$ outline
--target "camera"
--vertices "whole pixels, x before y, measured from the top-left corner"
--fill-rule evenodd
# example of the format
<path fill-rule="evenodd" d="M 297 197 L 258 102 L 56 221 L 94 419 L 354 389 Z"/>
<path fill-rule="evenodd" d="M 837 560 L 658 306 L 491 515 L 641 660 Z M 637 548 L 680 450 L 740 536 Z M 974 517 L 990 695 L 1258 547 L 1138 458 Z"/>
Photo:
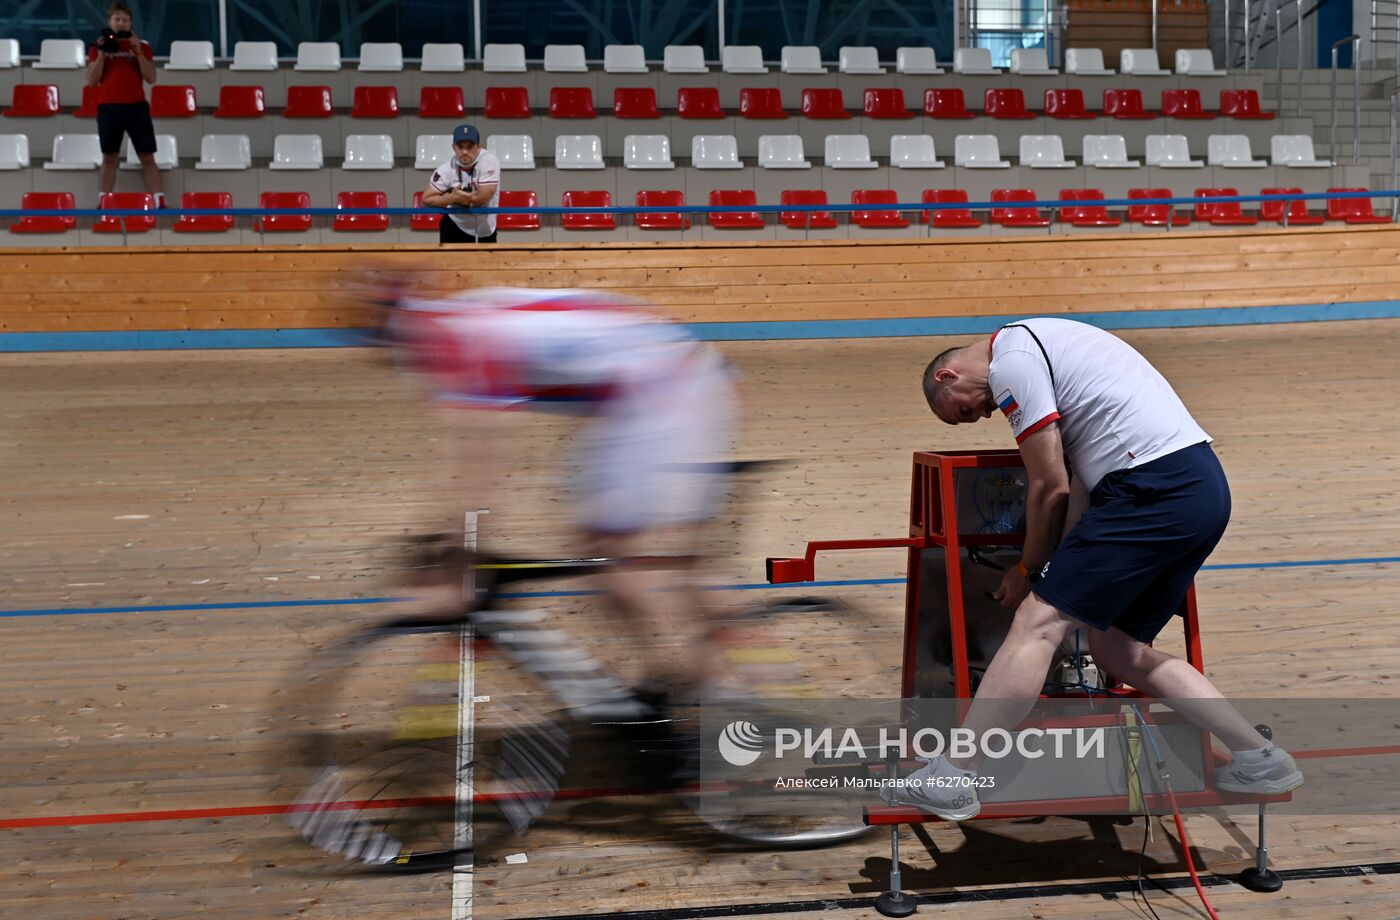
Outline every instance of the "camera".
<path fill-rule="evenodd" d="M 128 30 L 117 31 L 107 28 L 102 31 L 97 47 L 99 51 L 106 53 L 118 53 L 121 49 L 120 39 L 129 39 L 132 33 Z"/>

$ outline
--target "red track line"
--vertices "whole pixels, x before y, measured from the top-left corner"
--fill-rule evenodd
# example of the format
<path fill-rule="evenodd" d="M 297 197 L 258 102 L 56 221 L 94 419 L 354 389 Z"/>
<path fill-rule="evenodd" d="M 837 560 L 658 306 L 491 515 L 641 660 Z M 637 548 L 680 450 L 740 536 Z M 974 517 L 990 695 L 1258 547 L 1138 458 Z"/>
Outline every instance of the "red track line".
<path fill-rule="evenodd" d="M 0 829 L 17 829 L 43 827 L 61 827 L 182 820 L 217 819 L 233 817 L 278 815 L 315 809 L 308 805 L 284 804 L 128 812 L 80 815 L 65 815 L 0 819 Z M 450 804 L 453 799 L 449 796 L 337 802 L 325 807 L 329 810 L 365 810 Z M 1400 745 L 1366 747 L 1319 749 L 1289 752 L 1297 759 L 1313 759 L 1400 754 Z M 556 791 L 555 799 L 581 799 L 656 794 L 659 790 L 611 788 L 567 789 Z M 475 797 L 476 802 L 487 802 L 511 797 L 507 795 L 480 794 Z"/>

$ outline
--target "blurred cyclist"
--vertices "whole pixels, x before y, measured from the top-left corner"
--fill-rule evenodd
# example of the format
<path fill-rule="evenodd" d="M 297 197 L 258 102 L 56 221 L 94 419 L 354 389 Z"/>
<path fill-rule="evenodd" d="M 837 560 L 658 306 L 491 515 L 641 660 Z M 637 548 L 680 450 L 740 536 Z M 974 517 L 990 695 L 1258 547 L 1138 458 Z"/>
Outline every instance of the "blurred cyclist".
<path fill-rule="evenodd" d="M 602 292 L 480 288 L 434 299 L 394 292 L 380 331 L 404 363 L 421 372 L 440 401 L 455 406 L 492 410 L 531 409 L 582 415 L 590 421 L 579 439 L 575 485 L 583 553 L 591 557 L 624 558 L 651 555 L 662 545 L 686 548 L 666 569 L 653 565 L 621 566 L 599 577 L 616 610 L 639 637 L 703 641 L 699 593 L 688 577 L 696 559 L 700 527 L 719 511 L 729 480 L 714 462 L 727 456 L 737 415 L 737 401 L 731 372 L 723 357 L 676 325 L 644 312 L 642 305 Z M 709 655 L 689 654 L 684 665 L 650 662 L 642 696 L 655 696 L 704 683 Z"/>

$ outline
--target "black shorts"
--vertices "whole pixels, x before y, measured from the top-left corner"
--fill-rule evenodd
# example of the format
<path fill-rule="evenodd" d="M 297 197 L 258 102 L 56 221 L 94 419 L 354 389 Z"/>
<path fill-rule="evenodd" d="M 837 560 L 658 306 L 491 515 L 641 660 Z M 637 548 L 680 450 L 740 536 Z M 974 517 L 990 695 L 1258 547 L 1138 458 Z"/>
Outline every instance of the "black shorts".
<path fill-rule="evenodd" d="M 439 225 L 440 243 L 495 243 L 498 235 L 494 232 L 488 236 L 476 237 L 463 231 L 448 214 L 443 214 Z"/>
<path fill-rule="evenodd" d="M 1224 472 L 1209 443 L 1202 442 L 1136 467 L 1110 472 L 1091 490 L 1091 505 L 1052 554 L 1031 591 L 1063 613 L 1100 631 L 1114 626 L 1138 641 L 1151 642 L 1180 608 L 1196 574 L 1224 533 L 1230 516 L 1231 498 Z"/>
<path fill-rule="evenodd" d="M 136 103 L 103 103 L 98 106 L 97 115 L 98 134 L 102 153 L 108 156 L 119 153 L 123 135 L 128 135 L 137 154 L 155 154 L 157 147 L 153 123 L 148 102 L 143 101 Z"/>

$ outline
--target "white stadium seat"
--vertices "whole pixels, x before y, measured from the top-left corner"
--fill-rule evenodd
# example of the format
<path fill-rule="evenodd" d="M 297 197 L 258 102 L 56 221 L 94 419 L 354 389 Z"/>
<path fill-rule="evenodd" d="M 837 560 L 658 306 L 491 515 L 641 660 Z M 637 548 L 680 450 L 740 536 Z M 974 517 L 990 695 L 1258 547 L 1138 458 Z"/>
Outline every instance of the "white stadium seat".
<path fill-rule="evenodd" d="M 525 51 L 523 44 L 505 44 L 494 43 L 485 45 L 483 52 L 483 72 L 494 72 L 513 73 L 526 71 Z"/>
<path fill-rule="evenodd" d="M 955 139 L 955 165 L 964 168 L 1009 168 L 1011 164 L 1001 158 L 997 139 L 995 135 L 957 135 Z"/>
<path fill-rule="evenodd" d="M 1177 49 L 1175 56 L 1175 70 L 1178 75 L 1197 76 L 1226 76 L 1226 70 L 1215 69 L 1212 51 L 1208 49 Z"/>
<path fill-rule="evenodd" d="M 559 135 L 555 142 L 555 168 L 560 169 L 604 169 L 601 138 L 597 135 Z"/>
<path fill-rule="evenodd" d="M 1065 49 L 1065 73 L 1084 76 L 1107 76 L 1114 75 L 1115 71 L 1105 67 L 1102 49 L 1094 48 Z"/>
<path fill-rule="evenodd" d="M 30 159 L 28 137 L 22 134 L 15 135 L 0 135 L 0 170 L 15 170 L 30 167 Z"/>
<path fill-rule="evenodd" d="M 781 72 L 788 74 L 801 74 L 806 75 L 825 74 L 828 70 L 821 62 L 820 49 L 814 46 L 784 46 L 781 50 L 780 58 L 781 64 Z"/>
<path fill-rule="evenodd" d="M 491 135 L 486 138 L 486 148 L 497 157 L 502 170 L 532 170 L 536 168 L 533 140 L 531 135 Z M 446 148 L 450 151 L 451 141 L 449 136 Z M 442 162 L 445 157 L 439 156 L 438 163 Z"/>
<path fill-rule="evenodd" d="M 1160 68 L 1155 50 L 1148 48 L 1138 48 L 1136 49 L 1124 49 L 1120 56 L 1120 70 L 1123 75 L 1146 76 L 1168 76 L 1170 72 Z"/>
<path fill-rule="evenodd" d="M 268 168 L 275 170 L 318 170 L 324 167 L 323 145 L 321 136 L 316 134 L 298 134 L 296 135 L 278 135 L 274 138 L 273 159 Z"/>
<path fill-rule="evenodd" d="M 903 74 L 918 75 L 943 75 L 946 71 L 938 65 L 934 49 L 930 47 L 903 47 L 896 50 L 896 71 Z"/>
<path fill-rule="evenodd" d="M 737 138 L 731 135 L 697 135 L 692 138 L 691 166 L 698 169 L 737 169 L 743 167 L 738 155 Z"/>
<path fill-rule="evenodd" d="M 163 66 L 166 71 L 208 71 L 214 69 L 214 49 L 212 41 L 178 41 L 171 41 L 169 61 Z"/>
<path fill-rule="evenodd" d="M 844 74 L 871 75 L 877 75 L 886 73 L 886 69 L 880 65 L 877 48 L 867 46 L 846 46 L 839 49 L 838 55 L 839 71 Z"/>
<path fill-rule="evenodd" d="M 957 48 L 954 53 L 954 72 L 959 74 L 980 75 L 996 75 L 1001 74 L 1001 70 L 992 66 L 990 50 L 985 48 Z"/>
<path fill-rule="evenodd" d="M 607 45 L 604 49 L 604 70 L 608 73 L 635 74 L 647 73 L 648 69 L 645 56 L 645 48 L 641 45 Z"/>
<path fill-rule="evenodd" d="M 9 38 L 0 40 L 0 69 L 16 68 L 20 66 L 20 47 L 18 39 Z"/>
<path fill-rule="evenodd" d="M 758 158 L 760 167 L 768 169 L 809 169 L 812 164 L 805 158 L 803 141 L 801 135 L 764 135 L 759 137 Z"/>
<path fill-rule="evenodd" d="M 332 72 L 341 70 L 341 61 L 339 44 L 332 42 L 301 42 L 298 46 L 297 57 L 294 67 L 294 71 L 323 72 Z"/>
<path fill-rule="evenodd" d="M 708 73 L 708 67 L 705 61 L 703 47 L 699 45 L 669 45 L 664 48 L 663 67 L 666 73 L 695 74 Z"/>
<path fill-rule="evenodd" d="M 246 135 L 206 135 L 202 138 L 200 159 L 195 165 L 196 170 L 245 170 L 250 168 L 252 160 L 250 138 Z"/>
<path fill-rule="evenodd" d="M 1173 168 L 1203 168 L 1203 161 L 1191 159 L 1186 135 L 1148 135 L 1145 140 L 1146 164 L 1150 167 Z"/>
<path fill-rule="evenodd" d="M 46 39 L 41 42 L 39 60 L 30 66 L 35 69 L 81 69 L 87 65 L 87 50 L 83 41 L 75 39 Z"/>
<path fill-rule="evenodd" d="M 1209 135 L 1208 140 L 1208 165 L 1230 168 L 1262 168 L 1268 165 L 1265 160 L 1253 158 L 1249 137 L 1240 133 L 1232 135 Z"/>
<path fill-rule="evenodd" d="M 421 72 L 454 72 L 459 73 L 465 71 L 465 55 L 463 46 L 459 43 L 425 43 L 422 48 L 420 66 Z"/>
<path fill-rule="evenodd" d="M 671 158 L 669 137 L 665 135 L 627 135 L 624 139 L 623 147 L 624 153 L 623 158 L 625 169 L 672 169 L 675 165 Z"/>
<path fill-rule="evenodd" d="M 233 61 L 229 69 L 233 71 L 274 71 L 278 69 L 277 46 L 272 42 L 260 42 L 240 41 L 235 44 Z"/>
<path fill-rule="evenodd" d="M 371 170 L 392 169 L 394 165 L 393 141 L 391 135 L 348 135 L 345 140 L 345 156 L 342 168 L 348 170 Z"/>
<path fill-rule="evenodd" d="M 175 135 L 161 134 L 156 136 L 157 146 L 154 158 L 157 168 L 161 170 L 169 170 L 178 167 L 178 146 Z M 120 168 L 124 170 L 136 170 L 141 168 L 139 157 L 128 139 L 125 143 L 126 157 Z"/>
<path fill-rule="evenodd" d="M 580 73 L 588 71 L 584 46 L 577 44 L 551 44 L 545 46 L 543 64 L 545 72 L 562 73 Z"/>
<path fill-rule="evenodd" d="M 1096 168 L 1137 168 L 1141 165 L 1140 161 L 1127 159 L 1126 142 L 1122 135 L 1085 135 L 1082 140 L 1084 165 Z"/>
<path fill-rule="evenodd" d="M 892 166 L 903 169 L 943 168 L 945 164 L 936 158 L 934 137 L 927 135 L 893 135 L 890 139 L 890 157 Z"/>
<path fill-rule="evenodd" d="M 1010 61 L 1010 73 L 1025 75 L 1057 75 L 1060 71 L 1049 66 L 1046 50 L 1042 48 L 1020 48 L 1011 50 Z"/>
<path fill-rule="evenodd" d="M 1019 140 L 1019 156 L 1021 165 L 1033 168 L 1069 168 L 1076 165 L 1065 158 L 1062 139 L 1057 135 L 1022 135 Z"/>
<path fill-rule="evenodd" d="M 869 140 L 865 135 L 826 135 L 824 146 L 824 161 L 827 168 L 842 169 L 874 169 L 879 165 L 871 158 Z"/>
<path fill-rule="evenodd" d="M 767 73 L 768 69 L 763 61 L 761 48 L 755 45 L 745 46 L 730 45 L 723 48 L 722 55 L 722 68 L 725 73 L 734 74 L 760 74 Z"/>
<path fill-rule="evenodd" d="M 1329 167 L 1334 164 L 1329 160 L 1317 160 L 1312 139 L 1310 135 L 1276 135 L 1271 138 L 1271 159 L 1274 165 L 1306 168 Z"/>
<path fill-rule="evenodd" d="M 368 42 L 360 44 L 358 70 L 362 72 L 400 72 L 404 70 L 402 46 L 397 42 Z"/>
<path fill-rule="evenodd" d="M 101 164 L 102 156 L 98 134 L 60 134 L 54 137 L 51 161 L 43 165 L 45 170 L 85 170 L 97 168 Z"/>
<path fill-rule="evenodd" d="M 434 170 L 453 155 L 451 135 L 425 135 L 415 137 L 415 157 L 414 168 L 421 170 Z M 500 138 L 493 136 L 487 138 L 487 148 L 496 153 L 495 145 Z"/>

